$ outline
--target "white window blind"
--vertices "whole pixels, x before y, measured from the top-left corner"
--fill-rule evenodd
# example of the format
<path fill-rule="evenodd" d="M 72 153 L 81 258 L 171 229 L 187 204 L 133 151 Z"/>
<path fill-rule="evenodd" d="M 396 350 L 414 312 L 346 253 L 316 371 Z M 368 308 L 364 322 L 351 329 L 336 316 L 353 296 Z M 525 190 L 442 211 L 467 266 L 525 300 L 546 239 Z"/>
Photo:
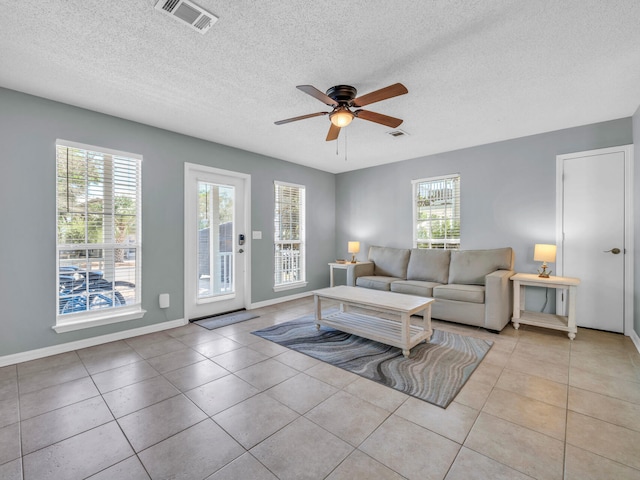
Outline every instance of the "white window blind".
<path fill-rule="evenodd" d="M 58 140 L 56 148 L 57 192 L 57 325 L 82 322 L 109 315 L 140 311 L 141 205 L 141 156 Z"/>
<path fill-rule="evenodd" d="M 305 285 L 305 187 L 274 181 L 275 190 L 274 241 L 275 262 L 274 287 L 295 287 Z"/>
<path fill-rule="evenodd" d="M 421 179 L 413 181 L 414 217 L 414 247 L 423 248 L 460 249 L 460 175 L 448 175 L 446 176 Z"/>

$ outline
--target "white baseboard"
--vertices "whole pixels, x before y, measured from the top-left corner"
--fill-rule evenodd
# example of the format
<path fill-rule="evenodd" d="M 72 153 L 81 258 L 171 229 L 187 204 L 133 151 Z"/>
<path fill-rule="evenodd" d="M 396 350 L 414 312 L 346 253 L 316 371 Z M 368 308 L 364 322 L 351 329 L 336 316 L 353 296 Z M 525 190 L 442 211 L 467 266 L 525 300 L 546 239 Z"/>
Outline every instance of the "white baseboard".
<path fill-rule="evenodd" d="M 640 353 L 640 338 L 636 332 L 632 329 L 630 335 L 629 335 L 639 353 Z"/>
<path fill-rule="evenodd" d="M 313 295 L 313 292 L 303 292 L 301 293 L 292 295 L 284 297 L 280 297 L 275 299 L 259 302 L 253 303 L 250 304 L 249 309 L 253 309 L 265 307 L 273 305 L 302 298 Z"/>
<path fill-rule="evenodd" d="M 0 356 L 0 367 L 11 365 L 76 350 L 110 342 L 179 327 L 187 324 L 183 318 L 170 321 L 154 324 L 143 327 L 121 331 L 109 334 L 37 349 L 4 356 Z"/>
<path fill-rule="evenodd" d="M 164 330 L 170 329 L 182 326 L 188 323 L 185 319 L 177 319 L 171 321 L 159 323 L 134 329 L 126 330 L 109 334 L 76 341 L 51 346 L 4 356 L 0 356 L 0 367 L 11 365 L 89 347 Z M 301 293 L 261 302 L 252 303 L 248 308 L 253 309 L 269 306 L 306 297 L 314 294 L 311 291 Z"/>

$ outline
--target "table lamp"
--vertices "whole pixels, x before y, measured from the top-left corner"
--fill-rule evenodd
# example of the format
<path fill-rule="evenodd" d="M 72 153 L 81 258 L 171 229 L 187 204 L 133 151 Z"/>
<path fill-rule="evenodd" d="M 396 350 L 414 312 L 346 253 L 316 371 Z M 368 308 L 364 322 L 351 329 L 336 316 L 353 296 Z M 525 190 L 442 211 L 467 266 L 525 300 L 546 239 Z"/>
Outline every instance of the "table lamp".
<path fill-rule="evenodd" d="M 352 258 L 351 263 L 356 263 L 356 259 L 355 254 L 359 253 L 360 249 L 360 242 L 354 241 L 349 241 L 348 244 L 348 253 L 352 253 Z"/>
<path fill-rule="evenodd" d="M 539 261 L 543 262 L 540 271 L 538 269 L 539 277 L 544 278 L 549 278 L 551 271 L 547 271 L 547 262 L 555 262 L 556 256 L 556 245 L 544 244 L 535 244 L 534 251 L 534 261 Z"/>

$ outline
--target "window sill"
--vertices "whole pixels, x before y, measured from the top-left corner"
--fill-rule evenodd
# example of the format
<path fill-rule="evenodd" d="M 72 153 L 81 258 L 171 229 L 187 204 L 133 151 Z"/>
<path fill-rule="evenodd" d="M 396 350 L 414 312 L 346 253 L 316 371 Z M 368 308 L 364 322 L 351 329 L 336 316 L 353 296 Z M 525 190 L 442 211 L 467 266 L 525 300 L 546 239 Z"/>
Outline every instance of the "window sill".
<path fill-rule="evenodd" d="M 57 333 L 64 333 L 99 326 L 117 323 L 142 318 L 147 311 L 142 309 L 138 306 L 133 309 L 127 309 L 116 314 L 112 311 L 105 313 L 86 315 L 81 315 L 76 319 L 62 323 L 58 323 L 52 327 Z"/>
<path fill-rule="evenodd" d="M 273 287 L 273 291 L 276 292 L 284 291 L 294 289 L 302 288 L 307 286 L 308 282 L 304 281 L 306 282 L 298 282 L 289 284 L 279 285 Z"/>

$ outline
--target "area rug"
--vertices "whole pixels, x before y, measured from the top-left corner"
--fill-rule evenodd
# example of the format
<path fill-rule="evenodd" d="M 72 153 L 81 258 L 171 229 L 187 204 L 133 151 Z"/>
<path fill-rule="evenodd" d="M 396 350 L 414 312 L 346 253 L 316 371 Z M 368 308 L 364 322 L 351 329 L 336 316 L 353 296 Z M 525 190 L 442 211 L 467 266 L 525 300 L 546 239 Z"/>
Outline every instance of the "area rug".
<path fill-rule="evenodd" d="M 193 323 L 210 330 L 233 324 L 259 317 L 260 316 L 244 310 L 205 318 L 193 321 Z"/>
<path fill-rule="evenodd" d="M 429 343 L 422 343 L 412 348 L 410 358 L 404 358 L 401 349 L 326 327 L 316 328 L 313 315 L 308 315 L 299 319 L 283 323 L 264 329 L 252 332 L 253 334 L 392 388 L 445 409 L 459 392 L 491 347 L 493 342 L 435 329 Z"/>

